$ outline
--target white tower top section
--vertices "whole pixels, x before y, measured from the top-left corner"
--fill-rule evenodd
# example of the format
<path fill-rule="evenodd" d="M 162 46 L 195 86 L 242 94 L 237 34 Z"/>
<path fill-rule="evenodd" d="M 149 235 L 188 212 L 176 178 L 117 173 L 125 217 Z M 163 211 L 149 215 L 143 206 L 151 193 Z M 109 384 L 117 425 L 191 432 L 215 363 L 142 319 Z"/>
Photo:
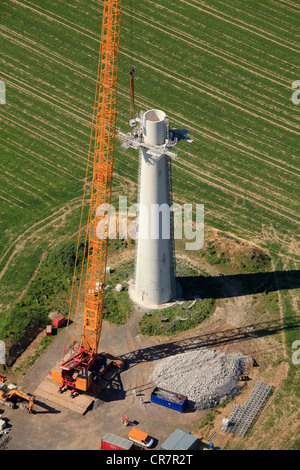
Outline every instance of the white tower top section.
<path fill-rule="evenodd" d="M 160 146 L 164 144 L 166 140 L 166 136 L 167 130 L 166 122 L 167 116 L 163 111 L 159 110 L 148 110 L 143 116 L 143 131 L 144 143 L 147 144 Z"/>

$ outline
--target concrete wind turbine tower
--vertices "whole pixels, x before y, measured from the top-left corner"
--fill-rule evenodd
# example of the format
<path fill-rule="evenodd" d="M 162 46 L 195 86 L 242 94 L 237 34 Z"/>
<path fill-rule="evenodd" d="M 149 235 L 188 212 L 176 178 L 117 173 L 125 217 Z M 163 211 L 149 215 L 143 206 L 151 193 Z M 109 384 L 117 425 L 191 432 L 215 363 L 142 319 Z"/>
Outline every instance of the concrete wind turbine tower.
<path fill-rule="evenodd" d="M 170 150 L 177 144 L 178 138 L 175 130 L 169 131 L 169 122 L 165 113 L 161 110 L 152 109 L 140 114 L 139 125 L 134 128 L 131 134 L 118 134 L 123 140 L 122 148 L 132 147 L 139 149 L 138 214 L 138 235 L 136 241 L 134 283 L 131 287 L 130 294 L 132 300 L 138 304 L 147 308 L 156 308 L 177 299 L 179 287 L 176 282 L 173 225 L 173 218 L 170 209 L 172 205 L 171 174 L 171 158 L 177 155 Z"/>

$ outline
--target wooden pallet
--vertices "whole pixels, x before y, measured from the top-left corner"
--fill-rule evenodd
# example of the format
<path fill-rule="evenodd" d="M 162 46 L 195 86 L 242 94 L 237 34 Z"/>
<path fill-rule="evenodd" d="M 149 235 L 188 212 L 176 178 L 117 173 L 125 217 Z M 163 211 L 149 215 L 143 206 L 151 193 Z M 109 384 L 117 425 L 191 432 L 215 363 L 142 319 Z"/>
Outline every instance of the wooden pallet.
<path fill-rule="evenodd" d="M 37 388 L 34 393 L 35 396 L 43 398 L 56 404 L 69 409 L 80 414 L 84 414 L 95 399 L 95 396 L 87 393 L 81 394 L 72 398 L 69 391 L 61 393 L 58 391 L 59 385 L 51 380 L 51 376 L 46 376 L 39 386 Z"/>

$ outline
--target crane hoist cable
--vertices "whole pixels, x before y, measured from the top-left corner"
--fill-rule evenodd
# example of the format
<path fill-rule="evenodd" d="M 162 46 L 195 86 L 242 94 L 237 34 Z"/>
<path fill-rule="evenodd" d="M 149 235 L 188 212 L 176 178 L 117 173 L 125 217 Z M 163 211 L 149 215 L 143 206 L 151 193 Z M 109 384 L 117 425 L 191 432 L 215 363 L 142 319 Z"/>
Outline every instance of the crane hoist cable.
<path fill-rule="evenodd" d="M 135 114 L 134 93 L 134 81 L 135 69 L 133 63 L 133 28 L 132 24 L 133 14 L 133 5 L 132 0 L 130 0 L 130 7 L 129 15 L 130 27 L 129 25 L 130 32 L 129 30 L 130 38 L 130 52 L 131 64 L 129 72 L 130 78 L 130 123 L 135 124 Z"/>
<path fill-rule="evenodd" d="M 130 76 L 130 121 L 135 119 L 135 113 L 134 96 L 134 79 L 135 69 L 132 67 L 131 67 L 129 72 Z"/>
<path fill-rule="evenodd" d="M 96 85 L 92 117 L 92 121 L 89 144 L 85 176 L 81 209 L 77 243 L 74 267 L 68 313 L 63 352 L 63 360 L 64 358 L 66 349 L 69 325 L 70 325 L 70 318 L 72 310 L 74 290 L 78 263 L 78 257 L 83 220 L 84 210 L 86 199 L 86 191 L 90 166 L 91 154 L 93 138 L 94 136 L 95 120 L 98 98 L 99 78 L 100 74 L 101 54 L 101 45 L 100 47 L 98 62 Z M 90 218 L 90 208 L 89 210 L 83 252 L 82 262 L 80 274 L 80 279 L 77 297 L 75 316 L 73 323 L 73 332 L 72 336 L 71 349 L 73 349 L 74 344 L 74 340 L 77 318 L 82 281 L 87 243 L 88 233 L 88 229 Z"/>

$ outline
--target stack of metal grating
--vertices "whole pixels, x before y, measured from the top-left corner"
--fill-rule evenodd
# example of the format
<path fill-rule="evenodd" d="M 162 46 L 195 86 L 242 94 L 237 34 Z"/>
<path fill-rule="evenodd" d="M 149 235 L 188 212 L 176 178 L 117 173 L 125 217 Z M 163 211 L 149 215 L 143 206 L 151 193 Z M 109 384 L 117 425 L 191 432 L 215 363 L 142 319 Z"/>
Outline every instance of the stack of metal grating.
<path fill-rule="evenodd" d="M 229 416 L 228 421 L 228 425 L 221 429 L 226 432 L 231 432 L 242 437 L 244 437 L 252 424 L 254 420 L 266 401 L 274 386 L 265 384 L 264 382 L 258 381 L 255 385 L 250 395 L 243 406 L 235 405 Z"/>

